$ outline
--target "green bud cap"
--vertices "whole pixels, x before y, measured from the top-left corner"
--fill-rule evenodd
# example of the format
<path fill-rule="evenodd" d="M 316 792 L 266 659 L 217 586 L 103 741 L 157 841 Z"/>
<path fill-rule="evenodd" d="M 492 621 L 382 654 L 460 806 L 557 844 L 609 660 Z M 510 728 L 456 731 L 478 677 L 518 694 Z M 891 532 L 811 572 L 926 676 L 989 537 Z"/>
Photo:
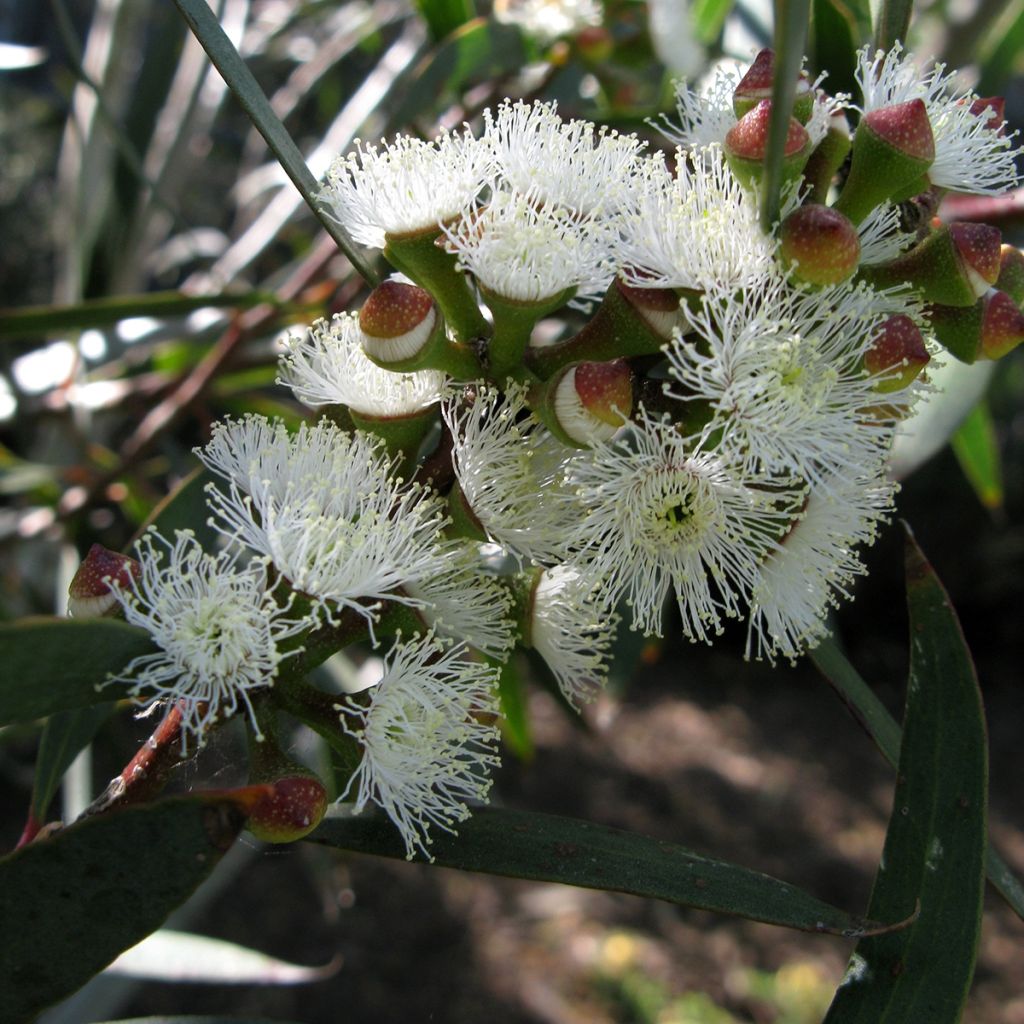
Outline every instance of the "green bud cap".
<path fill-rule="evenodd" d="M 325 815 L 328 802 L 326 789 L 319 779 L 314 776 L 304 774 L 285 777 L 269 783 L 267 788 L 271 791 L 257 802 L 251 811 L 247 824 L 248 830 L 257 838 L 270 843 L 286 843 L 295 841 L 307 835 L 318 825 Z"/>
<path fill-rule="evenodd" d="M 838 283 L 852 276 L 859 264 L 860 246 L 857 230 L 847 217 L 838 211 L 819 204 L 808 204 L 794 210 L 782 223 L 780 231 L 780 253 L 791 277 L 798 281 L 820 287 Z"/>
<path fill-rule="evenodd" d="M 132 590 L 134 580 L 140 579 L 142 569 L 140 563 L 131 557 L 112 551 L 98 544 L 93 544 L 75 574 L 69 586 L 68 612 L 70 616 L 77 618 L 89 618 L 118 615 L 120 606 L 110 590 L 112 584 L 127 590 Z"/>
<path fill-rule="evenodd" d="M 1019 307 L 1024 305 L 1024 253 L 1009 244 L 1002 244 L 1000 252 L 1000 271 L 995 286 L 1010 295 Z"/>
<path fill-rule="evenodd" d="M 731 170 L 745 187 L 752 188 L 757 186 L 762 176 L 772 114 L 772 102 L 766 99 L 761 101 L 740 119 L 728 132 L 725 139 L 724 148 Z M 794 118 L 790 116 L 784 149 L 783 168 L 783 181 L 792 180 L 803 168 L 811 149 L 810 138 L 805 128 Z"/>
<path fill-rule="evenodd" d="M 828 130 L 812 153 L 803 171 L 804 179 L 812 188 L 807 200 L 823 204 L 826 200 L 833 178 L 844 162 L 852 146 L 850 124 L 843 109 L 837 109 L 830 117 Z"/>
<path fill-rule="evenodd" d="M 890 393 L 904 389 L 918 377 L 930 359 L 922 333 L 911 318 L 903 314 L 898 314 L 886 319 L 864 356 L 864 367 L 871 375 L 880 377 L 875 386 L 880 393 Z"/>
<path fill-rule="evenodd" d="M 924 102 L 920 98 L 869 112 L 861 121 L 853 140 L 850 171 L 842 192 L 835 205 L 857 225 L 872 211 L 886 200 L 916 183 L 934 162 L 935 155 L 934 138 Z"/>

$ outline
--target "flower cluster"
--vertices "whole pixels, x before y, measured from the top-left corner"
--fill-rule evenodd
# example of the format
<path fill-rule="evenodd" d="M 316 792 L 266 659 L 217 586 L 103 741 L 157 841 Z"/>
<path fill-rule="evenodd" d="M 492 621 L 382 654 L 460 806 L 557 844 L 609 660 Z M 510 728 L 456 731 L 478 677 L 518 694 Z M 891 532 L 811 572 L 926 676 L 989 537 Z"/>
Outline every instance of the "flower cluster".
<path fill-rule="evenodd" d="M 1013 142 L 1003 130 L 999 102 L 953 92 L 941 66 L 920 75 L 898 49 L 859 57 L 860 108 L 801 75 L 792 112 L 772 110 L 773 57 L 764 50 L 744 73 L 717 72 L 702 93 L 679 84 L 671 153 L 647 153 L 639 139 L 560 117 L 554 104 L 509 102 L 484 114 L 482 129 L 359 147 L 330 170 L 321 198 L 356 239 L 381 249 L 401 275 L 375 288 L 359 311 L 319 322 L 282 357 L 280 380 L 321 417 L 293 431 L 257 415 L 217 424 L 199 457 L 216 478 L 207 499 L 226 551 L 204 555 L 191 537 L 140 545 L 138 573 L 115 561 L 106 581 L 128 620 L 148 628 L 160 652 L 133 661 L 122 676 L 140 696 L 179 701 L 194 735 L 243 706 L 259 694 L 291 710 L 316 706 L 300 675 L 356 638 L 386 649 L 378 683 L 335 704 L 334 742 L 356 750 L 348 785 L 358 811 L 373 802 L 396 823 L 408 854 L 427 853 L 432 829 L 452 830 L 486 794 L 497 757 L 498 674 L 517 644 L 536 650 L 573 708 L 592 698 L 607 677 L 617 619 L 648 635 L 664 635 L 667 603 L 684 636 L 710 643 L 730 618 L 746 621 L 748 657 L 794 659 L 826 634 L 826 615 L 865 570 L 858 551 L 872 542 L 895 500 L 885 465 L 895 429 L 928 386 L 923 370 L 942 347 L 963 361 L 1000 357 L 1024 337 L 1024 258 L 983 224 L 908 224 L 906 201 L 930 208 L 943 189 L 990 192 L 1015 185 Z M 758 201 L 770 123 L 788 117 L 781 223 L 763 228 Z M 599 305 L 581 328 L 543 345 L 534 326 L 563 306 Z"/>

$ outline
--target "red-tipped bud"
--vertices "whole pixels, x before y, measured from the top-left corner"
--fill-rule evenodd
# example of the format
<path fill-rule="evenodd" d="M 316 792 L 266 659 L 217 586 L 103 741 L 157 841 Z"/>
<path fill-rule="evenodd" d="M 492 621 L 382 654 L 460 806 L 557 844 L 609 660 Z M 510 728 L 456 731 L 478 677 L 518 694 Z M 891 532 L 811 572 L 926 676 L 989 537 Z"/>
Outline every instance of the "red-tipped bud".
<path fill-rule="evenodd" d="M 841 282 L 851 276 L 856 271 L 860 255 L 860 244 L 856 228 L 841 212 L 819 204 L 808 204 L 793 211 L 782 223 L 780 231 L 780 254 L 792 277 L 798 281 L 818 286 L 824 286 Z"/>
<path fill-rule="evenodd" d="M 883 393 L 890 393 L 904 389 L 916 379 L 928 363 L 930 358 L 922 333 L 911 318 L 901 313 L 887 319 L 864 356 L 864 368 L 874 377 L 880 378 L 875 383 L 876 390 Z"/>
<path fill-rule="evenodd" d="M 980 355 L 987 359 L 993 360 L 1001 358 L 1017 347 L 1024 339 L 1024 316 L 1011 296 L 1005 292 L 993 289 L 982 299 L 983 312 Z"/>
<path fill-rule="evenodd" d="M 270 843 L 281 843 L 292 842 L 304 837 L 318 825 L 325 815 L 328 803 L 326 789 L 318 778 L 306 775 L 293 775 L 276 780 L 265 787 L 271 791 L 257 802 L 251 811 L 247 826 L 250 832 L 257 838 Z"/>
<path fill-rule="evenodd" d="M 923 100 L 919 98 L 875 110 L 865 115 L 858 130 L 867 129 L 898 152 L 914 159 L 931 163 L 935 157 L 934 135 Z"/>
<path fill-rule="evenodd" d="M 983 295 L 999 278 L 1001 260 L 1001 235 L 999 230 L 989 225 L 970 222 L 956 222 L 949 225 L 950 235 L 978 297 Z"/>
<path fill-rule="evenodd" d="M 1024 253 L 1009 244 L 1002 244 L 1000 254 L 1000 271 L 995 286 L 1010 295 L 1018 306 L 1024 306 Z"/>
<path fill-rule="evenodd" d="M 604 26 L 585 26 L 575 37 L 576 48 L 581 58 L 588 63 L 597 64 L 607 61 L 611 56 L 614 50 L 614 37 Z"/>
<path fill-rule="evenodd" d="M 736 122 L 726 135 L 724 149 L 732 171 L 746 187 L 754 187 L 760 179 L 767 147 L 772 115 L 772 102 L 766 99 L 761 101 Z M 811 150 L 810 138 L 805 128 L 794 118 L 790 116 L 785 144 L 783 165 L 784 177 L 791 179 L 801 170 Z"/>
<path fill-rule="evenodd" d="M 737 118 L 741 118 L 761 101 L 770 98 L 772 94 L 774 71 L 774 52 L 769 48 L 764 48 L 757 55 L 736 87 L 733 94 L 733 108 Z M 806 123 L 813 107 L 813 97 L 809 80 L 805 72 L 800 72 L 794 104 L 793 115 L 800 123 Z"/>
<path fill-rule="evenodd" d="M 1001 135 L 1005 133 L 1005 101 L 1003 97 L 988 97 L 986 98 L 977 98 L 971 103 L 970 112 L 980 117 L 984 120 L 986 128 Z"/>
<path fill-rule="evenodd" d="M 582 363 L 569 368 L 555 384 L 553 396 L 554 414 L 562 431 L 573 441 L 584 446 L 612 437 L 626 421 L 633 409 L 632 375 L 628 362 L 621 359 L 603 363 Z"/>
<path fill-rule="evenodd" d="M 674 328 L 679 324 L 680 298 L 673 289 L 659 287 L 646 288 L 629 285 L 618 279 L 617 288 L 620 293 L 638 313 L 650 329 L 666 340 L 670 339 Z"/>
<path fill-rule="evenodd" d="M 120 606 L 111 592 L 112 584 L 130 591 L 133 581 L 141 576 L 141 564 L 134 559 L 110 550 L 98 544 L 93 544 L 74 576 L 69 587 L 68 612 L 74 618 L 88 618 L 116 614 Z"/>
<path fill-rule="evenodd" d="M 428 292 L 414 285 L 389 280 L 374 288 L 358 315 L 363 337 L 363 348 L 374 361 L 384 364 L 404 362 L 417 356 L 427 344 L 438 320 L 433 300 Z"/>
<path fill-rule="evenodd" d="M 933 332 L 941 344 L 958 359 L 969 364 L 979 359 L 998 359 L 1010 352 L 1024 339 L 1024 316 L 1010 295 L 996 289 L 991 289 L 971 307 L 957 307 L 934 305 L 929 308 Z"/>

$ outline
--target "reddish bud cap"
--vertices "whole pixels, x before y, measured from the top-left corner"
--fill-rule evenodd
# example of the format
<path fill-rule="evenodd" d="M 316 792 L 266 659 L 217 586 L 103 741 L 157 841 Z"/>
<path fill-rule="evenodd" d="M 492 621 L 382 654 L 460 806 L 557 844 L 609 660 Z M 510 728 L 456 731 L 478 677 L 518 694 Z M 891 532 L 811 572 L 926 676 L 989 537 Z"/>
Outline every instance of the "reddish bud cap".
<path fill-rule="evenodd" d="M 434 302 L 429 293 L 415 285 L 389 280 L 382 283 L 371 292 L 359 314 L 359 322 L 363 332 L 375 338 L 388 339 L 404 336 L 422 324 L 433 310 Z"/>
<path fill-rule="evenodd" d="M 264 787 L 271 791 L 257 802 L 251 811 L 247 826 L 250 832 L 259 839 L 273 843 L 291 842 L 302 838 L 314 829 L 324 817 L 328 804 L 326 789 L 318 779 L 308 776 L 297 776 L 281 778 Z"/>
<path fill-rule="evenodd" d="M 1024 305 L 1024 253 L 1009 244 L 1002 244 L 1000 255 L 1000 271 L 996 283 L 997 288 L 1009 294 L 1019 306 Z"/>
<path fill-rule="evenodd" d="M 611 438 L 626 421 L 633 408 L 632 374 L 628 362 L 622 358 L 606 362 L 585 362 L 569 368 L 555 385 L 553 397 L 554 414 L 559 429 L 573 441 L 584 446 Z"/>
<path fill-rule="evenodd" d="M 1002 291 L 994 290 L 986 296 L 982 321 L 981 340 L 981 354 L 988 359 L 997 359 L 1007 354 L 1019 345 L 1024 338 L 1024 317 L 1011 296 Z"/>
<path fill-rule="evenodd" d="M 644 288 L 626 284 L 620 278 L 616 283 L 620 292 L 654 332 L 659 336 L 667 340 L 672 336 L 673 329 L 677 326 L 680 302 L 679 297 L 673 289 L 661 287 Z"/>
<path fill-rule="evenodd" d="M 935 159 L 934 137 L 924 102 L 920 98 L 875 110 L 864 116 L 861 127 L 867 127 L 875 135 L 903 154 L 930 163 Z"/>
<path fill-rule="evenodd" d="M 1001 253 L 1001 234 L 998 229 L 985 224 L 969 222 L 956 222 L 949 226 L 950 236 L 959 255 L 963 260 L 969 276 L 983 295 L 987 287 L 995 284 L 1000 273 Z"/>
<path fill-rule="evenodd" d="M 981 118 L 985 121 L 985 127 L 999 134 L 1004 134 L 1005 126 L 1005 99 L 1001 97 L 989 97 L 985 98 L 977 98 L 971 103 L 970 112 Z"/>
<path fill-rule="evenodd" d="M 69 614 L 74 617 L 83 618 L 103 616 L 115 608 L 118 604 L 111 591 L 111 584 L 131 590 L 133 581 L 141 576 L 141 564 L 134 559 L 108 549 L 98 544 L 93 544 L 74 576 L 69 587 Z"/>
<path fill-rule="evenodd" d="M 921 331 L 910 317 L 903 314 L 897 314 L 885 321 L 864 357 L 864 368 L 873 376 L 881 377 L 876 386 L 880 392 L 892 392 L 905 388 L 917 378 L 930 359 Z"/>
<path fill-rule="evenodd" d="M 741 117 L 726 135 L 725 148 L 728 155 L 757 162 L 763 161 L 766 152 L 773 105 L 769 99 L 759 101 L 756 106 Z M 805 128 L 794 118 L 790 117 L 784 152 L 785 157 L 795 156 L 809 144 L 810 138 Z"/>
<path fill-rule="evenodd" d="M 585 26 L 576 36 L 575 41 L 578 52 L 583 59 L 592 63 L 597 63 L 609 60 L 614 50 L 614 37 L 604 26 Z"/>
<path fill-rule="evenodd" d="M 860 245 L 857 230 L 849 219 L 837 210 L 818 204 L 808 204 L 793 211 L 784 221 L 780 230 L 780 252 L 793 277 L 800 281 L 819 286 L 834 284 L 847 279 L 856 271 L 860 255 Z"/>

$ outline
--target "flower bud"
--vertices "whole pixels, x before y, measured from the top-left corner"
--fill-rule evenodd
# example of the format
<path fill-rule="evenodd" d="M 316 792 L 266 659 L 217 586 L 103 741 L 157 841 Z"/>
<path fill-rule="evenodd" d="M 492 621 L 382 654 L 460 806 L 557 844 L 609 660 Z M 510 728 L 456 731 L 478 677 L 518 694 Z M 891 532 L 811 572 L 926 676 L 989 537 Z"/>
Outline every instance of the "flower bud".
<path fill-rule="evenodd" d="M 913 194 L 913 189 L 919 181 L 924 188 L 923 176 L 935 160 L 934 137 L 924 101 L 920 98 L 871 111 L 862 118 L 853 140 L 850 173 L 835 205 L 857 225 L 873 210 L 890 198 Z"/>
<path fill-rule="evenodd" d="M 921 331 L 910 317 L 903 314 L 898 314 L 887 318 L 864 356 L 864 367 L 874 377 L 880 378 L 875 383 L 876 390 L 882 393 L 889 393 L 905 389 L 919 376 L 930 359 Z"/>
<path fill-rule="evenodd" d="M 619 359 L 608 362 L 587 362 L 574 365 L 555 375 L 539 389 L 532 404 L 537 414 L 562 441 L 582 447 L 611 438 L 628 419 L 633 407 L 632 373 L 627 360 Z"/>
<path fill-rule="evenodd" d="M 134 559 L 110 550 L 98 544 L 93 544 L 74 576 L 69 587 L 68 613 L 76 619 L 117 615 L 120 610 L 120 606 L 111 592 L 111 584 L 131 590 L 133 582 L 141 576 L 141 564 Z"/>
<path fill-rule="evenodd" d="M 731 170 L 745 187 L 757 188 L 763 171 L 772 115 L 772 100 L 761 100 L 739 120 L 726 135 L 724 148 Z M 783 168 L 783 183 L 794 180 L 802 170 L 811 150 L 810 138 L 805 128 L 794 118 L 790 116 L 784 149 Z"/>
<path fill-rule="evenodd" d="M 791 277 L 799 282 L 821 287 L 841 282 L 855 273 L 860 257 L 860 243 L 856 228 L 841 212 L 819 204 L 808 204 L 794 210 L 782 223 L 780 231 L 780 255 Z"/>
<path fill-rule="evenodd" d="M 763 100 L 770 99 L 772 94 L 774 71 L 774 51 L 769 48 L 762 48 L 736 87 L 733 94 L 733 108 L 737 118 L 741 118 Z M 806 124 L 810 117 L 813 107 L 813 95 L 808 77 L 804 71 L 799 74 L 792 115 L 802 124 Z"/>
<path fill-rule="evenodd" d="M 980 359 L 998 359 L 1012 351 L 1024 338 L 1024 316 L 1010 295 L 993 287 L 972 306 L 967 308 L 934 305 L 929 308 L 933 332 L 941 344 L 960 361 L 970 364 Z"/>
<path fill-rule="evenodd" d="M 1019 307 L 1024 306 L 1024 253 L 1009 244 L 1003 244 L 1000 253 L 1000 272 L 995 284 L 996 288 L 1009 294 Z"/>
<path fill-rule="evenodd" d="M 387 368 L 406 364 L 422 355 L 430 340 L 438 321 L 433 299 L 428 292 L 414 285 L 389 280 L 382 283 L 371 292 L 358 315 L 364 351 L 375 362 Z"/>
<path fill-rule="evenodd" d="M 986 128 L 1001 135 L 1005 133 L 1005 101 L 1003 97 L 988 97 L 986 98 L 978 98 L 973 101 L 970 108 L 971 113 L 984 119 Z"/>
<path fill-rule="evenodd" d="M 615 43 L 612 35 L 605 27 L 592 25 L 585 27 L 576 34 L 575 45 L 581 59 L 590 64 L 601 64 L 610 58 L 614 50 Z"/>
<path fill-rule="evenodd" d="M 325 815 L 328 803 L 326 789 L 319 779 L 309 774 L 297 774 L 277 779 L 268 785 L 270 792 L 256 803 L 251 812 L 247 824 L 248 830 L 258 839 L 271 843 L 287 843 L 303 838 L 317 826 Z"/>
<path fill-rule="evenodd" d="M 618 290 L 654 333 L 665 340 L 671 339 L 674 328 L 679 325 L 680 298 L 673 289 L 660 287 L 646 288 L 629 285 L 620 280 L 617 283 Z"/>
<path fill-rule="evenodd" d="M 884 287 L 907 282 L 928 301 L 949 306 L 972 306 L 997 280 L 1000 270 L 1000 232 L 995 228 L 982 224 L 960 222 L 938 228 L 914 247 L 891 262 L 862 268 L 861 273 L 869 282 Z"/>

